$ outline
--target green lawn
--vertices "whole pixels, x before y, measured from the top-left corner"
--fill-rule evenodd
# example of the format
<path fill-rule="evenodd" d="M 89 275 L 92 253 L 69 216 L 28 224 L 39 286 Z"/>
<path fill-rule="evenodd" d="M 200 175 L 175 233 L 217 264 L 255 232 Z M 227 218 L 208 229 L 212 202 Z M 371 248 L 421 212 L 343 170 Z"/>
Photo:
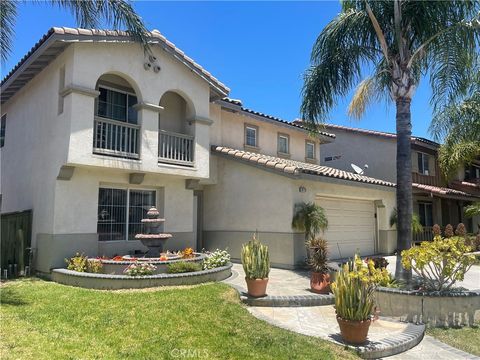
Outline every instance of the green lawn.
<path fill-rule="evenodd" d="M 480 356 L 480 326 L 473 326 L 475 327 L 451 328 L 447 329 L 437 328 L 428 329 L 426 333 L 447 344 L 456 348 L 475 355 Z"/>
<path fill-rule="evenodd" d="M 1 360 L 12 359 L 176 359 L 182 358 L 225 359 L 352 359 L 356 356 L 333 344 L 322 340 L 297 334 L 271 326 L 253 317 L 239 301 L 237 293 L 225 284 L 211 284 L 186 288 L 157 289 L 124 291 L 100 291 L 75 288 L 35 279 L 26 279 L 6 283 L 1 285 L 1 323 L 0 356 Z"/>

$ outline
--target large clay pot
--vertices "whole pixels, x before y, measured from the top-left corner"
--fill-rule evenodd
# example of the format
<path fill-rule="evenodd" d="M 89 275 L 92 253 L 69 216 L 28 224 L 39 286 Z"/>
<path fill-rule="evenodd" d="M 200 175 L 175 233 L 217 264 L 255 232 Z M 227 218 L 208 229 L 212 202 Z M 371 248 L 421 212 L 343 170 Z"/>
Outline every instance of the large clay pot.
<path fill-rule="evenodd" d="M 352 321 L 343 319 L 337 316 L 337 321 L 339 325 L 340 329 L 341 335 L 344 341 L 351 344 L 358 345 L 362 344 L 366 342 L 370 324 L 371 324 L 371 319 L 360 321 Z"/>
<path fill-rule="evenodd" d="M 313 292 L 321 294 L 328 294 L 330 291 L 330 276 L 328 273 L 326 274 L 318 272 L 311 272 L 310 284 L 312 292 Z"/>
<path fill-rule="evenodd" d="M 261 297 L 266 295 L 266 291 L 268 280 L 268 278 L 262 279 L 251 279 L 245 278 L 247 284 L 248 294 L 253 297 Z"/>

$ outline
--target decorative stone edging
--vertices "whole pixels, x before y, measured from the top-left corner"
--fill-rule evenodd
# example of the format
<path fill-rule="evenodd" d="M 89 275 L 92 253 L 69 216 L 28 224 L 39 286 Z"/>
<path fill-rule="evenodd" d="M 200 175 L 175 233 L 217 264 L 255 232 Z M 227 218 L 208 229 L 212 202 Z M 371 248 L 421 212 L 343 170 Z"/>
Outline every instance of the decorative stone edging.
<path fill-rule="evenodd" d="M 464 326 L 472 325 L 476 320 L 480 319 L 480 292 L 472 291 L 445 293 L 430 293 L 379 287 L 376 292 L 376 299 L 382 315 L 397 318 L 401 320 L 419 324 L 420 323 L 435 327 Z"/>
<path fill-rule="evenodd" d="M 393 335 L 387 336 L 383 339 L 370 342 L 364 345 L 356 346 L 344 343 L 339 333 L 326 336 L 318 336 L 324 339 L 345 347 L 354 351 L 362 358 L 367 359 L 377 359 L 398 354 L 406 351 L 418 345 L 423 339 L 425 332 L 425 325 L 407 324 L 406 328 L 400 333 L 396 333 Z M 254 316 L 275 326 L 292 331 L 293 330 L 280 321 L 271 318 L 262 314 L 256 313 Z M 391 319 L 382 319 L 386 321 Z"/>
<path fill-rule="evenodd" d="M 294 307 L 317 306 L 330 305 L 334 304 L 334 295 L 330 294 L 323 295 L 321 294 L 301 295 L 279 296 L 267 296 L 259 298 L 250 297 L 245 292 L 240 292 L 240 297 L 241 301 L 251 306 L 268 307 Z"/>
<path fill-rule="evenodd" d="M 232 264 L 230 263 L 225 266 L 213 269 L 203 270 L 195 272 L 175 274 L 161 274 L 146 276 L 135 276 L 89 273 L 84 273 L 66 269 L 53 269 L 51 275 L 53 281 L 66 285 L 76 286 L 93 289 L 118 289 L 141 288 L 164 286 L 187 285 L 193 285 L 208 282 L 224 280 L 230 276 Z"/>

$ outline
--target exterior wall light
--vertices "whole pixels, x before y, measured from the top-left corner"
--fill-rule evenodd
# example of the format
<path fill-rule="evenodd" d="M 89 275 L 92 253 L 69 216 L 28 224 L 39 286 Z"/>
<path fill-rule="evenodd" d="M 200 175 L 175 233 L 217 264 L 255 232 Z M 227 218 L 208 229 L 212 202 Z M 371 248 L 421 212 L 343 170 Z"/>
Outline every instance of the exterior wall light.
<path fill-rule="evenodd" d="M 303 185 L 299 187 L 299 192 L 301 193 L 305 193 L 306 191 L 306 187 L 304 187 Z"/>

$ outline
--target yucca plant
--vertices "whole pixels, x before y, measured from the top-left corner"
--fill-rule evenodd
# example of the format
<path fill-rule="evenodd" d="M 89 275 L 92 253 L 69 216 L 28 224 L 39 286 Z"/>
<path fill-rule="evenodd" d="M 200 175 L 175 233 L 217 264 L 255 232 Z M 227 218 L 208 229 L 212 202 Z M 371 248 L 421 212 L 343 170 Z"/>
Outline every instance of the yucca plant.
<path fill-rule="evenodd" d="M 256 239 L 256 235 L 253 235 L 252 239 L 247 243 L 242 245 L 241 259 L 246 277 L 248 279 L 264 279 L 268 278 L 269 273 L 270 269 L 270 262 L 269 257 L 268 246 L 262 244 Z"/>
<path fill-rule="evenodd" d="M 355 276 L 354 272 L 349 272 L 349 266 L 347 263 L 343 269 L 339 271 L 335 282 L 331 286 L 333 293 L 335 296 L 335 307 L 337 316 L 345 320 L 356 321 L 362 321 L 370 319 L 373 312 L 375 301 L 374 295 L 375 287 L 373 283 L 359 276 Z"/>

